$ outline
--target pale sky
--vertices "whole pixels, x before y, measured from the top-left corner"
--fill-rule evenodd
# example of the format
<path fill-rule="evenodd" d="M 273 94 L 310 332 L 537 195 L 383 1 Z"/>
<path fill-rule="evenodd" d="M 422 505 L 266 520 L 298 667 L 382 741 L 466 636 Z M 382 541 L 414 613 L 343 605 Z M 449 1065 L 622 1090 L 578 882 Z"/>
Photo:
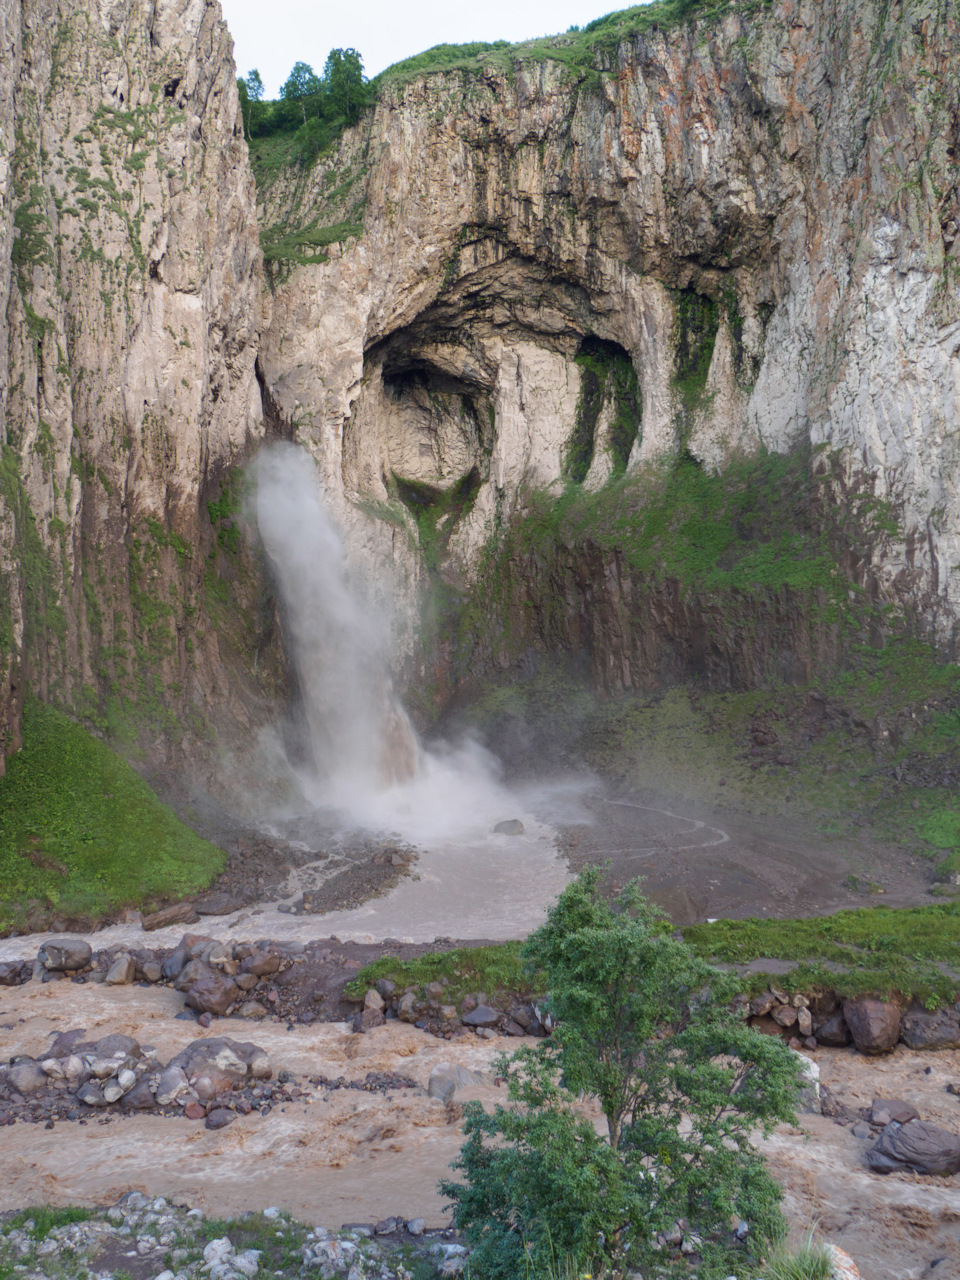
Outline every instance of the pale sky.
<path fill-rule="evenodd" d="M 367 76 L 372 77 L 389 65 L 441 43 L 491 42 L 501 39 L 515 42 L 566 31 L 572 24 L 583 26 L 594 18 L 629 5 L 629 0 L 500 0 L 465 3 L 461 0 L 328 0 L 220 0 L 234 43 L 238 73 L 244 77 L 253 67 L 260 71 L 269 98 L 276 98 L 294 63 L 301 59 L 320 73 L 331 48 L 353 47 L 360 51 Z"/>

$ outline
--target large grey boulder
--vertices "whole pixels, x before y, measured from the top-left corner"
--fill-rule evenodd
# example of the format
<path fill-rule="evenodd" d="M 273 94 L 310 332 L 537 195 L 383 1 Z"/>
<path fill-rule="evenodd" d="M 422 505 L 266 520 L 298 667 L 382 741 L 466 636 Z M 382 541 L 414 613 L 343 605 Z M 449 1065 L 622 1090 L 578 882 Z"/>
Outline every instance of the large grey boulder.
<path fill-rule="evenodd" d="M 960 1136 L 923 1121 L 912 1120 L 905 1124 L 894 1121 L 887 1125 L 874 1146 L 867 1154 L 868 1165 L 874 1171 L 882 1174 L 907 1170 L 921 1174 L 946 1176 L 960 1172 Z"/>
<path fill-rule="evenodd" d="M 58 972 L 79 970 L 87 966 L 92 958 L 92 948 L 86 941 L 76 938 L 56 938 L 48 941 L 41 946 L 38 953 L 38 959 L 45 969 Z"/>
<path fill-rule="evenodd" d="M 445 1102 L 451 1101 L 457 1089 L 466 1088 L 485 1083 L 482 1075 L 459 1064 L 439 1063 L 432 1068 L 428 1081 L 428 1097 L 437 1098 Z"/>
<path fill-rule="evenodd" d="M 497 1024 L 501 1016 L 500 1012 L 482 1003 L 476 1008 L 461 1015 L 461 1020 L 464 1025 L 483 1028 L 493 1027 Z"/>
<path fill-rule="evenodd" d="M 191 984 L 186 994 L 186 1005 L 200 1013 L 209 1013 L 219 1017 L 224 1015 L 241 999 L 241 990 L 231 978 L 211 969 L 210 975 L 199 979 Z"/>

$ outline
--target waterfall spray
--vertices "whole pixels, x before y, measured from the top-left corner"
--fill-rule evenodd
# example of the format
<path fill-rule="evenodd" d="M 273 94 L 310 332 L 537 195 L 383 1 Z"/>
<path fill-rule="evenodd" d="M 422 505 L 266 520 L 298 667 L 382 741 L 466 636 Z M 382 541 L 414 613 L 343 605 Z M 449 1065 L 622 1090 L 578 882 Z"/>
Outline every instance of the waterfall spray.
<path fill-rule="evenodd" d="M 415 733 L 392 688 L 387 659 L 386 627 L 363 604 L 349 583 L 341 539 L 323 505 L 314 462 L 306 451 L 291 445 L 276 445 L 262 452 L 257 465 L 256 513 L 260 534 L 274 571 L 284 606 L 289 646 L 298 672 L 319 795 L 325 802 L 353 808 L 360 799 L 380 789 L 411 780 L 417 772 L 420 752 Z"/>

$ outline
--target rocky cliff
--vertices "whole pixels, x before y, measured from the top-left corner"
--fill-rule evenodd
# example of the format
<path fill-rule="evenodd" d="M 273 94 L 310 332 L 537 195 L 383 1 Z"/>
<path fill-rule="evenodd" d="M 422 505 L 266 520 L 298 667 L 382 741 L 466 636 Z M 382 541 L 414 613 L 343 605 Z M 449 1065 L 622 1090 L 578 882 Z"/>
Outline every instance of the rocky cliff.
<path fill-rule="evenodd" d="M 960 188 L 960 29 L 956 7 L 945 3 L 779 0 L 771 5 L 733 4 L 714 15 L 636 33 L 583 59 L 583 42 L 489 54 L 451 71 L 386 80 L 376 110 L 308 174 L 277 179 L 259 193 L 275 293 L 260 358 L 273 412 L 315 452 L 359 547 L 377 526 L 395 540 L 403 523 L 449 582 L 474 581 L 482 547 L 528 507 L 528 494 L 573 480 L 589 490 L 665 456 L 689 456 L 711 471 L 738 454 L 810 448 L 834 453 L 838 493 L 866 485 L 899 516 L 901 536 L 885 542 L 869 572 L 875 592 L 913 607 L 943 643 L 952 645 L 959 571 Z M 596 612 L 605 574 L 614 612 L 625 613 L 616 555 L 580 560 L 570 614 Z M 518 587 L 523 596 L 552 590 L 543 572 Z"/>
<path fill-rule="evenodd" d="M 812 471 L 829 464 L 834 499 L 871 491 L 897 515 L 901 530 L 853 553 L 834 520 L 833 554 L 878 599 L 903 604 L 951 651 L 960 573 L 960 306 L 958 12 L 947 0 L 742 1 L 682 22 L 620 24 L 617 40 L 576 37 L 478 56 L 450 70 L 385 78 L 375 107 L 312 167 L 266 172 L 255 195 L 238 107 L 229 38 L 213 0 L 104 0 L 92 9 L 69 0 L 16 0 L 0 8 L 0 390 L 3 421 L 0 636 L 4 747 L 14 748 L 24 682 L 123 738 L 161 741 L 250 726 L 271 675 L 272 602 L 234 527 L 241 500 L 236 468 L 266 432 L 300 439 L 314 454 L 351 551 L 399 594 L 397 650 L 414 649 L 417 599 L 425 584 L 470 588 L 508 530 L 564 485 L 592 495 L 677 457 L 712 474 L 743 455 L 807 451 Z M 537 617 L 559 571 L 567 616 L 555 634 L 569 645 L 609 615 L 618 634 L 636 630 L 637 578 L 624 573 L 620 546 L 589 538 L 582 545 L 514 558 L 514 609 L 532 601 L 523 639 L 549 643 Z M 709 649 L 726 619 L 698 603 L 680 610 L 678 654 Z M 659 665 L 647 633 L 639 657 L 602 656 L 608 687 L 642 683 Z M 781 601 L 804 659 L 785 664 L 801 676 L 837 645 L 799 636 L 793 600 Z M 716 669 L 763 673 L 771 664 L 721 655 Z M 642 590 L 648 632 L 666 608 Z"/>
<path fill-rule="evenodd" d="M 18 710 L 24 683 L 129 742 L 203 736 L 224 719 L 243 724 L 256 688 L 238 686 L 230 643 L 229 609 L 249 605 L 257 590 L 232 555 L 230 469 L 263 429 L 254 365 L 261 321 L 261 269 L 253 185 L 239 114 L 231 42 L 216 4 L 201 0 L 13 0 L 0 6 L 0 406 L 3 446 L 0 492 L 0 554 L 5 586 L 0 608 L 0 648 L 7 697 L 0 698 L 0 736 L 7 751 L 18 745 Z"/>

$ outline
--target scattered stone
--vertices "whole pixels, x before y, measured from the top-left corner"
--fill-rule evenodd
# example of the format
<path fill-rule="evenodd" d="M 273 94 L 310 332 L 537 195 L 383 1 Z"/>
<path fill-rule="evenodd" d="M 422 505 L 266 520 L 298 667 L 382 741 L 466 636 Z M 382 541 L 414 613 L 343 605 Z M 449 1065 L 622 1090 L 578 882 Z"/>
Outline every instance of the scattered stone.
<path fill-rule="evenodd" d="M 184 1114 L 187 1119 L 196 1120 L 204 1119 L 206 1115 L 206 1108 L 200 1101 L 186 1103 L 184 1110 Z"/>
<path fill-rule="evenodd" d="M 89 943 L 81 939 L 73 938 L 57 938 L 44 943 L 39 949 L 38 960 L 46 970 L 59 972 L 80 970 L 88 966 L 92 958 L 92 949 Z"/>
<path fill-rule="evenodd" d="M 843 1014 L 857 1049 L 864 1054 L 876 1054 L 891 1051 L 898 1041 L 900 1032 L 900 1017 L 898 1008 L 892 1003 L 869 998 L 844 1001 Z"/>
<path fill-rule="evenodd" d="M 364 1009 L 371 1009 L 381 1012 L 385 1009 L 385 1002 L 383 997 L 377 989 L 371 988 L 366 993 L 364 1000 Z"/>
<path fill-rule="evenodd" d="M 811 1036 L 813 1028 L 812 1017 L 808 1007 L 799 1007 L 797 1010 L 797 1025 L 800 1035 L 807 1037 Z"/>
<path fill-rule="evenodd" d="M 494 833 L 509 835 L 519 835 L 524 833 L 524 823 L 518 819 L 502 820 L 495 824 L 493 828 Z"/>
<path fill-rule="evenodd" d="M 224 1037 L 213 1037 L 194 1041 L 170 1061 L 167 1070 L 177 1070 L 187 1078 L 207 1077 L 218 1094 L 238 1082 L 248 1080 L 269 1080 L 273 1074 L 272 1067 L 266 1053 L 258 1046 L 250 1042 L 240 1042 Z"/>
<path fill-rule="evenodd" d="M 868 1165 L 874 1171 L 880 1173 L 908 1170 L 921 1174 L 947 1176 L 960 1172 L 960 1136 L 919 1120 L 913 1120 L 905 1124 L 894 1121 L 887 1125 L 874 1147 L 867 1154 Z"/>
<path fill-rule="evenodd" d="M 0 986 L 10 986 L 19 985 L 22 980 L 21 975 L 23 967 L 24 967 L 20 961 L 0 961 Z"/>
<path fill-rule="evenodd" d="M 249 1000 L 243 1002 L 237 1011 L 239 1016 L 246 1019 L 261 1019 L 267 1016 L 267 1010 L 261 1003 L 255 1000 Z"/>
<path fill-rule="evenodd" d="M 791 1005 L 782 1005 L 773 1007 L 772 1014 L 773 1019 L 782 1027 L 786 1028 L 794 1025 L 797 1021 L 798 1014 L 796 1009 Z"/>
<path fill-rule="evenodd" d="M 426 1228 L 426 1221 L 422 1218 L 415 1218 L 407 1222 L 407 1232 L 412 1236 L 417 1237 L 422 1236 Z"/>
<path fill-rule="evenodd" d="M 383 1014 L 380 1010 L 373 1008 L 364 1008 L 359 1016 L 357 1030 L 363 1032 L 385 1024 L 385 1019 Z"/>
<path fill-rule="evenodd" d="M 121 1106 L 126 1111 L 152 1110 L 156 1105 L 156 1100 L 146 1079 L 133 1087 L 122 1099 Z"/>
<path fill-rule="evenodd" d="M 874 1135 L 870 1125 L 863 1121 L 861 1121 L 852 1126 L 851 1131 L 853 1136 L 861 1140 L 872 1139 Z"/>

